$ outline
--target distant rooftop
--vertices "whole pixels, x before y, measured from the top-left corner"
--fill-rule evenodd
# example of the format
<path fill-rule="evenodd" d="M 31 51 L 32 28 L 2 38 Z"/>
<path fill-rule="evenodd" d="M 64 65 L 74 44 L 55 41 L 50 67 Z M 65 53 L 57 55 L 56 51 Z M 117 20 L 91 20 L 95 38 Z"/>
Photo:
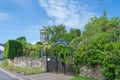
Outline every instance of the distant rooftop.
<path fill-rule="evenodd" d="M 1 46 L 5 47 L 5 45 L 0 43 Z"/>

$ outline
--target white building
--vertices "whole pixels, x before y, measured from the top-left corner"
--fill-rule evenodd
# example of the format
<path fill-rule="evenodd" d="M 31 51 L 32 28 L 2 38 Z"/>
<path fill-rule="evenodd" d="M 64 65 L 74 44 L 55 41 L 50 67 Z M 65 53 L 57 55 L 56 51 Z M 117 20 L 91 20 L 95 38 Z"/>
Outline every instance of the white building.
<path fill-rule="evenodd" d="M 3 59 L 4 57 L 4 50 L 5 46 L 4 45 L 0 43 L 0 59 Z"/>

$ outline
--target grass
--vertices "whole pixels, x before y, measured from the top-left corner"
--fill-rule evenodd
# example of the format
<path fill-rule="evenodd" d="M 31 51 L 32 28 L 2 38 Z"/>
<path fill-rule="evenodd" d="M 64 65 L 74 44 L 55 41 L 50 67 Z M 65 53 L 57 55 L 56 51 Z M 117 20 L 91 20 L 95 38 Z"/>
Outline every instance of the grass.
<path fill-rule="evenodd" d="M 1 66 L 2 67 L 12 71 L 16 71 L 15 72 L 29 75 L 32 74 L 36 74 L 45 72 L 45 71 L 37 69 L 32 69 L 23 67 L 11 66 L 8 64 L 7 60 L 3 60 L 5 61 L 2 61 Z"/>
<path fill-rule="evenodd" d="M 99 80 L 97 79 L 86 77 L 78 76 L 80 77 L 76 77 L 69 80 Z"/>
<path fill-rule="evenodd" d="M 11 70 L 15 71 L 19 73 L 28 74 L 26 75 L 32 74 L 36 74 L 45 72 L 45 71 L 37 69 L 33 69 L 21 67 L 13 66 L 8 66 L 8 69 Z"/>
<path fill-rule="evenodd" d="M 9 61 L 5 60 L 3 61 L 2 62 L 2 67 L 7 67 L 8 66 L 8 62 Z"/>

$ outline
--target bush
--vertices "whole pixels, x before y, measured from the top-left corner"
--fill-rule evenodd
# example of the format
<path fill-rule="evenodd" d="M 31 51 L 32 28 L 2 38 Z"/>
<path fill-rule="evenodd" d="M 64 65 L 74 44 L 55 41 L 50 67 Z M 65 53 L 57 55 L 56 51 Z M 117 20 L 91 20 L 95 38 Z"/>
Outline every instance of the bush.
<path fill-rule="evenodd" d="M 102 34 L 97 34 L 97 36 L 90 40 L 86 44 L 82 45 L 78 48 L 74 54 L 74 58 L 76 62 L 77 61 L 76 63 L 80 63 L 78 64 L 82 65 L 86 66 L 84 65 L 95 67 L 100 64 L 101 65 L 103 65 L 103 71 L 102 69 L 104 79 L 107 80 L 120 80 L 120 53 L 120 29 L 119 29 L 116 28 L 112 29 L 108 31 L 101 33 Z"/>
<path fill-rule="evenodd" d="M 111 55 L 106 56 L 105 60 L 104 61 L 104 67 L 102 71 L 103 77 L 104 75 L 105 80 L 120 80 L 120 54 L 116 52 L 117 53 L 112 54 L 111 52 Z"/>
<path fill-rule="evenodd" d="M 4 57 L 7 58 L 14 59 L 14 57 L 17 57 L 22 56 L 23 48 L 22 44 L 19 42 L 15 40 L 9 40 L 6 45 L 5 50 L 5 52 Z"/>

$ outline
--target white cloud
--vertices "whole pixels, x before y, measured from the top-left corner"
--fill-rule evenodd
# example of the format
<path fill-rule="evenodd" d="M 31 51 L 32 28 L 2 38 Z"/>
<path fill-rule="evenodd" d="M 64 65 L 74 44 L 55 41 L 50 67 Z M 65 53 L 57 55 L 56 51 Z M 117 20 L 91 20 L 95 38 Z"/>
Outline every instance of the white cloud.
<path fill-rule="evenodd" d="M 0 21 L 4 21 L 8 20 L 11 16 L 10 15 L 6 13 L 0 12 Z"/>
<path fill-rule="evenodd" d="M 45 26 L 48 25 L 54 25 L 54 22 L 51 20 L 50 20 L 46 22 L 45 25 Z"/>
<path fill-rule="evenodd" d="M 86 24 L 88 22 L 89 18 L 90 18 L 96 14 L 92 11 L 95 10 L 90 6 L 92 5 L 87 4 L 84 2 L 82 2 L 83 0 L 39 0 L 40 6 L 44 8 L 46 11 L 49 17 L 51 17 L 52 21 L 50 21 L 55 23 L 53 24 L 63 24 L 67 26 L 68 27 L 74 27 L 78 28 L 83 29 L 84 24 Z M 85 1 L 87 0 L 84 0 Z"/>

